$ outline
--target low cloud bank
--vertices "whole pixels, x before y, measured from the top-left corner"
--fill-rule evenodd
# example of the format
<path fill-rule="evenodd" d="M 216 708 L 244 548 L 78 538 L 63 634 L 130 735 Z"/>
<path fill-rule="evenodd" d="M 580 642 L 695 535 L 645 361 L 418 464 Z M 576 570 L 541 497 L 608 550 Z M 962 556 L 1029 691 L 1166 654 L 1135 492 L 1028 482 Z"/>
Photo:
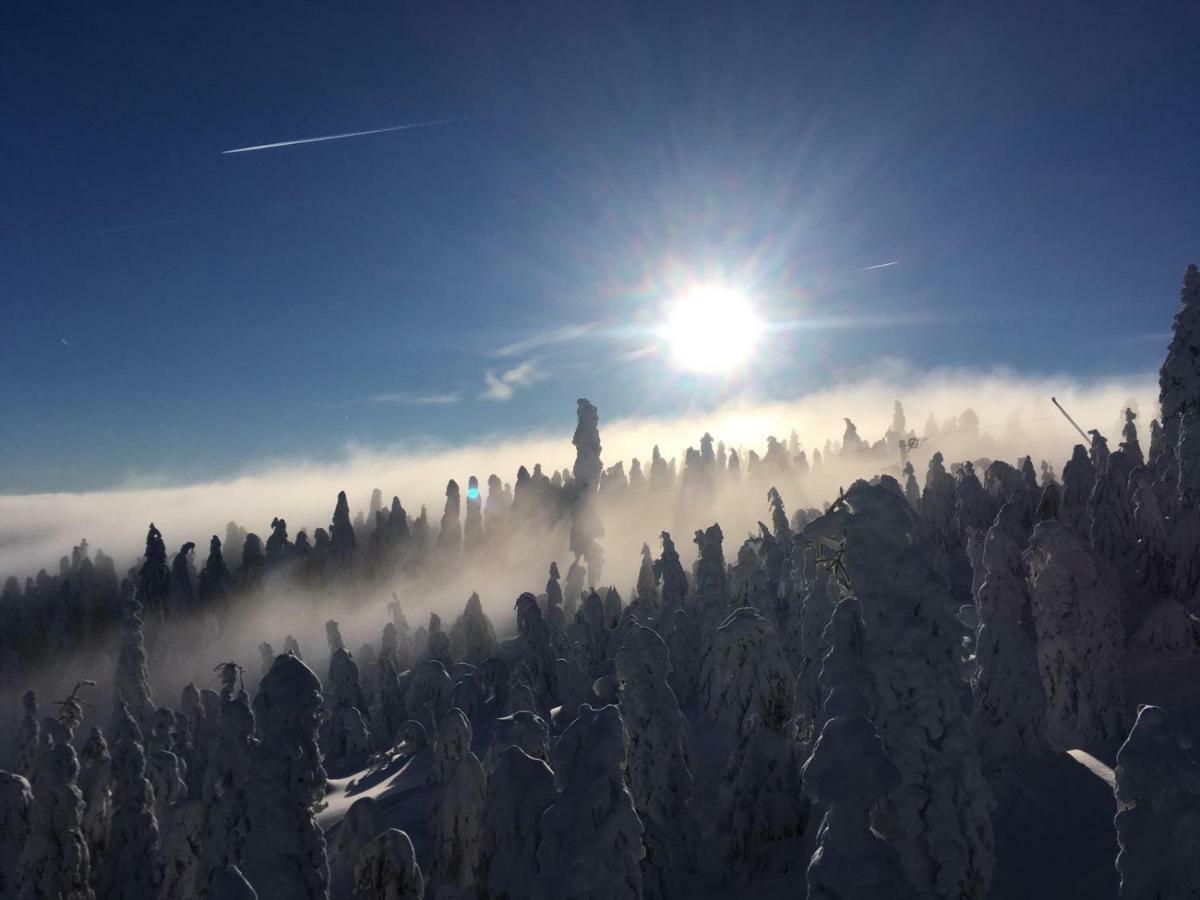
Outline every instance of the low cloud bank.
<path fill-rule="evenodd" d="M 570 466 L 575 456 L 569 433 L 532 432 L 519 437 L 486 438 L 464 445 L 350 447 L 336 460 L 291 459 L 251 468 L 227 480 L 171 486 L 130 484 L 100 491 L 0 496 L 0 576 L 32 574 L 42 567 L 55 572 L 58 558 L 83 538 L 116 558 L 119 571 L 139 555 L 150 520 L 158 524 L 172 553 L 186 540 L 195 541 L 202 557 L 211 534 L 223 535 L 230 519 L 266 537 L 272 517 L 285 516 L 291 533 L 328 524 L 338 490 L 347 490 L 353 513 L 366 507 L 372 488 L 381 487 L 386 503 L 396 494 L 413 516 L 426 504 L 435 523 L 440 517 L 446 480 L 494 474 L 511 483 L 519 466 L 540 462 L 547 471 Z M 919 468 L 934 450 L 941 450 L 949 461 L 984 457 L 1014 460 L 1025 453 L 1051 462 L 1057 472 L 1080 437 L 1049 403 L 1053 393 L 1085 428 L 1099 428 L 1116 447 L 1121 409 L 1135 402 L 1143 445 L 1148 447 L 1150 419 L 1157 414 L 1157 383 L 1153 373 L 1085 380 L 1066 377 L 1031 377 L 1000 371 L 941 370 L 919 376 L 898 368 L 871 377 L 808 393 L 788 402 L 735 402 L 709 412 L 654 418 L 607 420 L 600 409 L 604 464 L 637 457 L 647 464 L 654 444 L 682 467 L 683 451 L 706 431 L 729 446 L 764 453 L 767 435 L 785 438 L 794 428 L 805 450 L 822 449 L 827 439 L 840 441 L 848 416 L 866 440 L 878 440 L 891 423 L 895 399 L 903 403 L 908 428 L 921 435 L 931 414 L 941 433 L 924 442 L 913 458 Z M 824 478 L 812 479 L 803 502 L 811 505 L 836 494 L 839 479 L 848 477 L 848 466 L 830 466 Z M 958 417 L 969 408 L 978 416 L 978 430 L 961 429 Z M 757 508 L 746 516 L 762 517 Z"/>

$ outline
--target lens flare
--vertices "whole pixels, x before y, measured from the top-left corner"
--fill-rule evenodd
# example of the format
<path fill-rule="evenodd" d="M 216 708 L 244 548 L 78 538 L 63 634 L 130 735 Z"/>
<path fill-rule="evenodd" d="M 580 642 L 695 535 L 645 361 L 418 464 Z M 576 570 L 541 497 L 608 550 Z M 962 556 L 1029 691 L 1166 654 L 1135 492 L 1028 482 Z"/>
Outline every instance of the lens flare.
<path fill-rule="evenodd" d="M 717 376 L 729 374 L 743 365 L 753 353 L 766 327 L 747 294 L 741 289 L 723 284 L 702 284 L 691 288 L 672 301 L 662 333 L 675 365 L 683 371 Z"/>

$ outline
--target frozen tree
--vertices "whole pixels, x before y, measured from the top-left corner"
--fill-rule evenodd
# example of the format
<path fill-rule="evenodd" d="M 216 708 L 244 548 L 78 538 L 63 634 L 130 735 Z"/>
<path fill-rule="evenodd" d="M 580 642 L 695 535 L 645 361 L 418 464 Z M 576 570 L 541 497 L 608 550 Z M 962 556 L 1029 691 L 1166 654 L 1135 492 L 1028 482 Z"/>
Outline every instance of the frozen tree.
<path fill-rule="evenodd" d="M 619 622 L 621 617 L 622 603 L 619 593 L 611 586 L 605 594 L 603 601 L 605 627 L 610 630 L 614 629 Z"/>
<path fill-rule="evenodd" d="M 785 636 L 785 652 L 796 676 L 794 688 L 795 710 L 803 722 L 814 723 L 818 712 L 820 700 L 818 682 L 821 661 L 828 650 L 825 633 L 835 606 L 836 587 L 830 583 L 829 565 L 819 565 L 816 571 L 812 585 L 803 598 L 799 607 L 789 619 Z"/>
<path fill-rule="evenodd" d="M 314 817 L 314 806 L 324 793 L 326 779 L 317 739 L 322 703 L 321 682 L 305 664 L 292 655 L 281 655 L 260 683 L 254 706 L 260 742 L 252 754 L 249 778 L 249 838 L 245 847 L 243 869 L 252 884 L 271 885 L 271 896 L 285 900 L 328 897 L 329 877 L 324 836 Z"/>
<path fill-rule="evenodd" d="M 187 798 L 187 789 L 184 779 L 186 771 L 181 759 L 173 750 L 174 715 L 168 708 L 158 708 L 151 717 L 149 735 L 145 743 L 145 750 L 147 758 L 147 774 L 153 790 L 156 817 L 162 822 L 169 807 Z"/>
<path fill-rule="evenodd" d="M 582 597 L 585 585 L 585 570 L 576 559 L 568 569 L 564 590 L 563 606 L 564 616 L 567 622 L 573 621 Z"/>
<path fill-rule="evenodd" d="M 914 511 L 920 511 L 921 496 L 920 489 L 915 475 L 915 471 L 911 461 L 906 461 L 904 465 L 903 473 L 905 477 L 904 490 L 905 496 L 914 510 Z"/>
<path fill-rule="evenodd" d="M 960 696 L 958 631 L 952 618 L 954 604 L 945 581 L 930 564 L 909 505 L 892 490 L 859 481 L 822 516 L 805 528 L 806 538 L 832 547 L 861 606 L 868 638 L 866 659 L 877 697 L 875 724 L 900 774 L 899 784 L 885 794 L 874 825 L 897 847 L 907 879 L 919 896 L 986 897 L 992 870 L 991 792 L 981 772 L 980 760 Z"/>
<path fill-rule="evenodd" d="M 283 648 L 283 652 L 293 654 L 298 660 L 303 658 L 298 642 L 293 636 L 289 634 L 285 638 Z"/>
<path fill-rule="evenodd" d="M 665 607 L 664 612 L 658 623 L 667 644 L 672 665 L 668 682 L 681 704 L 691 704 L 699 694 L 702 662 L 702 641 L 699 624 L 687 609 L 675 608 L 668 613 Z"/>
<path fill-rule="evenodd" d="M 709 716 L 727 730 L 744 739 L 763 722 L 782 722 L 790 716 L 793 704 L 792 677 L 777 634 L 771 623 L 753 608 L 741 608 L 732 612 L 716 631 L 711 650 L 704 659 L 701 687 L 704 707 Z"/>
<path fill-rule="evenodd" d="M 576 448 L 576 457 L 572 471 L 575 484 L 575 495 L 571 522 L 570 547 L 573 553 L 586 559 L 590 578 L 595 582 L 600 577 L 605 557 L 597 541 L 604 536 L 604 529 L 596 509 L 595 496 L 603 470 L 597 408 L 585 398 L 578 401 L 577 426 L 572 442 Z"/>
<path fill-rule="evenodd" d="M 1039 667 L 1047 701 L 1046 731 L 1052 746 L 1067 749 L 1118 737 L 1125 731 L 1127 701 L 1123 674 L 1124 644 L 1119 590 L 1103 565 L 1074 529 L 1054 522 L 1040 522 L 1035 529 L 1024 558 L 1030 578 Z"/>
<path fill-rule="evenodd" d="M 449 637 L 451 654 L 454 659 L 476 664 L 498 652 L 498 645 L 494 627 L 482 608 L 479 595 L 472 593 L 461 616 L 453 624 Z"/>
<path fill-rule="evenodd" d="M 807 870 L 807 900 L 903 900 L 912 896 L 895 847 L 870 826 L 871 810 L 886 794 L 899 786 L 901 775 L 887 753 L 872 722 L 861 713 L 835 716 L 826 722 L 803 769 L 804 789 L 810 800 L 826 809 L 817 834 L 816 846 Z"/>
<path fill-rule="evenodd" d="M 437 660 L 426 660 L 411 670 L 405 691 L 405 706 L 408 717 L 421 723 L 429 733 L 436 733 L 437 723 L 449 708 L 449 703 L 453 688 L 453 682 L 443 664 Z"/>
<path fill-rule="evenodd" d="M 522 900 L 530 895 L 537 873 L 537 850 L 542 836 L 541 823 L 543 815 L 555 798 L 554 776 L 544 759 L 531 756 L 515 745 L 506 748 L 496 761 L 490 772 L 480 830 L 479 853 L 475 869 L 479 897 L 483 900 Z"/>
<path fill-rule="evenodd" d="M 976 474 L 972 463 L 968 461 L 963 464 L 963 472 L 956 485 L 956 529 L 959 535 L 964 535 L 969 527 L 986 531 L 990 526 L 995 513 L 990 500 Z"/>
<path fill-rule="evenodd" d="M 1099 474 L 1089 498 L 1088 508 L 1089 530 L 1088 536 L 1093 549 L 1101 556 L 1113 564 L 1121 576 L 1132 575 L 1133 559 L 1136 542 L 1136 533 L 1132 518 L 1130 502 L 1126 488 L 1130 467 L 1123 451 L 1117 451 L 1109 455 L 1108 466 Z"/>
<path fill-rule="evenodd" d="M 22 714 L 17 733 L 14 740 L 14 773 L 32 779 L 35 770 L 41 733 L 41 729 L 37 699 L 34 691 L 30 690 L 25 692 L 22 698 Z"/>
<path fill-rule="evenodd" d="M 672 609 L 685 607 L 688 593 L 688 584 L 686 575 L 681 563 L 679 555 L 669 533 L 664 531 L 660 535 L 662 547 L 662 555 L 653 563 L 653 571 L 656 578 L 661 584 L 661 600 L 664 613 L 669 613 Z"/>
<path fill-rule="evenodd" d="M 976 666 L 972 683 L 975 699 L 974 716 L 984 770 L 994 771 L 1017 757 L 1046 750 L 1045 733 L 1046 700 L 1038 670 L 1037 651 L 1031 604 L 1021 553 L 1024 534 L 1019 508 L 1009 501 L 1001 509 L 983 544 L 982 568 L 985 575 L 977 595 L 980 624 L 976 640 Z"/>
<path fill-rule="evenodd" d="M 144 608 L 159 617 L 165 612 L 170 588 L 170 570 L 167 560 L 167 550 L 161 533 L 151 522 L 147 534 L 143 562 L 137 573 L 136 583 L 137 595 Z"/>
<path fill-rule="evenodd" d="M 483 540 L 482 499 L 480 495 L 478 479 L 473 474 L 468 480 L 466 514 L 463 529 L 463 547 L 466 552 L 471 553 L 479 549 Z"/>
<path fill-rule="evenodd" d="M 221 539 L 214 534 L 209 542 L 209 558 L 204 561 L 204 567 L 200 572 L 198 596 L 201 605 L 213 611 L 223 613 L 226 605 L 229 591 L 229 572 L 221 552 Z"/>
<path fill-rule="evenodd" d="M 55 741 L 48 734 L 40 746 L 33 783 L 34 800 L 29 813 L 29 832 L 21 854 L 18 898 L 25 900 L 44 897 L 62 898 L 66 900 L 92 900 L 94 893 L 89 885 L 90 859 L 82 828 L 83 798 L 76 781 L 79 771 L 78 760 L 69 740 Z"/>
<path fill-rule="evenodd" d="M 339 623 L 334 620 L 328 620 L 325 624 L 325 629 L 328 647 L 331 657 L 338 651 L 345 649 L 345 643 L 341 634 Z"/>
<path fill-rule="evenodd" d="M 929 537 L 937 541 L 942 549 L 947 549 L 957 542 L 954 527 L 956 504 L 956 485 L 953 477 L 945 469 L 943 455 L 939 452 L 935 452 L 929 461 L 920 507 L 921 520 Z"/>
<path fill-rule="evenodd" d="M 362 848 L 385 829 L 382 813 L 377 802 L 371 797 L 361 797 L 351 804 L 337 826 L 329 854 L 331 889 L 335 895 L 344 895 L 349 893 L 354 881 L 355 865 Z"/>
<path fill-rule="evenodd" d="M 159 829 L 154 810 L 155 796 L 149 780 L 141 732 L 128 707 L 122 703 L 117 712 L 112 751 L 113 808 L 108 846 L 96 876 L 97 889 L 102 897 L 119 897 L 135 900 L 153 900 L 157 895 L 161 873 L 159 854 Z"/>
<path fill-rule="evenodd" d="M 329 535 L 329 559 L 334 571 L 341 572 L 348 570 L 353 564 L 357 544 L 354 527 L 351 521 L 346 493 L 342 491 L 338 495 Z"/>
<path fill-rule="evenodd" d="M 363 847 L 359 854 L 354 876 L 355 896 L 361 900 L 424 900 L 425 886 L 412 843 L 408 835 L 399 829 L 391 828 L 380 833 Z"/>
<path fill-rule="evenodd" d="M 1154 487 L 1153 474 L 1147 467 L 1139 467 L 1130 473 L 1128 488 L 1131 492 L 1131 501 L 1133 509 L 1133 526 L 1136 539 L 1134 550 L 1134 566 L 1138 584 L 1156 596 L 1165 596 L 1171 586 L 1173 561 L 1170 556 L 1166 525 Z"/>
<path fill-rule="evenodd" d="M 222 700 L 217 735 L 203 779 L 201 795 L 203 813 L 201 857 L 197 870 L 197 879 L 205 879 L 210 871 L 232 865 L 240 865 L 249 829 L 249 777 L 256 744 L 254 715 L 249 698 L 243 689 Z"/>
<path fill-rule="evenodd" d="M 694 565 L 695 589 L 695 600 L 694 605 L 705 639 L 731 612 L 730 595 L 722 546 L 723 534 L 718 523 L 704 530 L 696 530 L 694 540 L 699 549 L 699 557 Z"/>
<path fill-rule="evenodd" d="M 1120 445 L 1120 450 L 1125 453 L 1134 468 L 1145 465 L 1145 461 L 1138 437 L 1137 428 L 1135 422 L 1137 415 L 1132 409 L 1127 407 L 1124 411 L 1124 423 L 1122 431 L 1122 441 Z"/>
<path fill-rule="evenodd" d="M 1092 463 L 1093 471 L 1098 475 L 1105 470 L 1110 453 L 1107 440 L 1097 429 L 1091 429 L 1087 432 L 1090 437 L 1089 458 Z"/>
<path fill-rule="evenodd" d="M 151 697 L 141 614 L 141 606 L 135 597 L 126 603 L 123 613 L 123 626 L 113 685 L 114 691 L 113 697 L 114 725 L 122 719 L 121 705 L 127 705 L 131 713 L 140 724 L 148 724 L 155 708 Z"/>
<path fill-rule="evenodd" d="M 1054 521 L 1059 519 L 1061 503 L 1059 486 L 1052 481 L 1045 484 L 1043 488 L 1037 505 L 1035 509 L 1033 518 L 1035 523 L 1045 521 Z"/>
<path fill-rule="evenodd" d="M 1115 773 L 1117 808 L 1115 822 L 1120 850 L 1115 863 L 1121 878 L 1120 897 L 1124 900 L 1147 900 L 1151 898 L 1180 898 L 1200 896 L 1200 870 L 1195 863 L 1200 857 L 1200 757 L 1191 738 L 1158 706 L 1140 706 L 1134 727 L 1117 754 Z"/>
<path fill-rule="evenodd" d="M 0 897 L 17 897 L 21 857 L 24 846 L 29 836 L 31 811 L 33 804 L 33 794 L 28 780 L 21 775 L 0 770 Z"/>
<path fill-rule="evenodd" d="M 646 855 L 643 864 L 643 893 L 647 898 L 686 896 L 686 875 L 691 866 L 687 853 L 695 830 L 690 806 L 693 782 L 688 760 L 687 722 L 668 683 L 670 665 L 667 646 L 655 631 L 635 624 L 616 653 L 615 664 L 622 687 L 620 706 L 628 737 L 627 764 L 629 790 L 645 830 Z"/>
<path fill-rule="evenodd" d="M 524 592 L 517 599 L 515 606 L 517 623 L 519 659 L 528 667 L 531 676 L 530 687 L 541 704 L 548 709 L 555 694 L 556 664 L 549 629 L 534 596 Z"/>
<path fill-rule="evenodd" d="M 484 805 L 487 779 L 481 763 L 470 749 L 472 733 L 470 724 L 460 710 L 451 709 L 439 725 L 435 761 L 431 777 L 441 790 L 438 800 L 432 809 L 430 827 L 433 855 L 431 874 L 435 897 L 454 897 L 474 887 L 474 867 L 479 848 L 480 828 Z"/>
<path fill-rule="evenodd" d="M 585 704 L 560 738 L 552 757 L 557 796 L 542 818 L 542 836 L 537 855 L 539 870 L 531 896 L 536 900 L 575 898 L 579 900 L 632 900 L 642 897 L 641 861 L 644 856 L 641 824 L 623 779 L 627 739 L 618 707 L 610 705 L 597 710 Z"/>
<path fill-rule="evenodd" d="M 1159 381 L 1160 388 L 1159 403 L 1162 413 L 1162 436 L 1159 442 L 1159 452 L 1154 454 L 1153 439 L 1151 457 L 1160 481 L 1173 489 L 1179 477 L 1176 453 L 1180 439 L 1181 422 L 1183 414 L 1196 408 L 1197 399 L 1200 395 L 1200 270 L 1193 264 L 1186 270 L 1180 295 L 1181 308 L 1174 317 L 1172 338 L 1166 358 L 1160 370 Z"/>
<path fill-rule="evenodd" d="M 82 828 L 88 847 L 90 859 L 95 863 L 103 857 L 110 833 L 112 810 L 112 760 L 108 745 L 101 730 L 94 726 L 79 754 L 80 766 L 79 784 L 85 805 L 82 820 Z"/>
<path fill-rule="evenodd" d="M 656 615 L 660 606 L 660 599 L 657 576 L 654 569 L 654 562 L 648 544 L 643 543 L 641 551 L 641 559 L 636 586 L 636 594 L 639 601 L 652 615 Z"/>
<path fill-rule="evenodd" d="M 287 559 L 293 548 L 288 536 L 286 519 L 275 517 L 271 523 L 271 533 L 267 539 L 265 546 L 265 557 L 268 564 L 277 565 Z"/>
<path fill-rule="evenodd" d="M 1061 509 L 1061 517 L 1064 522 L 1077 530 L 1083 535 L 1087 535 L 1089 530 L 1088 507 L 1088 500 L 1095 482 L 1095 470 L 1086 448 L 1081 444 L 1075 444 L 1071 458 L 1063 468 L 1063 483 Z"/>
<path fill-rule="evenodd" d="M 548 761 L 550 754 L 550 737 L 548 725 L 540 716 L 533 712 L 522 710 L 495 720 L 492 729 L 492 739 L 485 758 L 485 769 L 490 773 L 508 748 L 516 747 L 526 754 L 534 758 Z"/>
<path fill-rule="evenodd" d="M 194 542 L 185 542 L 172 561 L 169 593 L 171 609 L 174 614 L 185 614 L 191 612 L 195 599 L 195 593 L 193 587 L 193 569 L 192 558 L 195 547 Z"/>

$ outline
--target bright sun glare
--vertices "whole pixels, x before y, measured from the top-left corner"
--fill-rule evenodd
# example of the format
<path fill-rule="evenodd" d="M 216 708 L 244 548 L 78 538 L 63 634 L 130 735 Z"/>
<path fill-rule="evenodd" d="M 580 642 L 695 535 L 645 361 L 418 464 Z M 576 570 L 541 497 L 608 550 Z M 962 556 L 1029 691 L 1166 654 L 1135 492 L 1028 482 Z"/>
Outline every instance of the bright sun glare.
<path fill-rule="evenodd" d="M 663 334 L 676 366 L 685 371 L 703 374 L 724 375 L 731 373 L 747 361 L 753 352 L 765 328 L 748 296 L 738 288 L 722 284 L 701 284 L 688 289 L 671 302 Z"/>

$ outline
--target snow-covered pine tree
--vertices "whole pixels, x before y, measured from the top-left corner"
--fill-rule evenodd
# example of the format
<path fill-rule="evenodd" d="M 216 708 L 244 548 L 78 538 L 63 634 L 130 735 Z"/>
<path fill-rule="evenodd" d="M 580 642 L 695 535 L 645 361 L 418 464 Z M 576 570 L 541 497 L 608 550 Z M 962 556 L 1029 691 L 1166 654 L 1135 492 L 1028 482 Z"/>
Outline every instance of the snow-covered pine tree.
<path fill-rule="evenodd" d="M 243 870 L 252 885 L 271 886 L 271 896 L 280 900 L 309 900 L 329 897 L 329 874 L 324 836 L 314 817 L 315 805 L 324 796 L 326 779 L 317 737 L 322 705 L 321 683 L 314 673 L 294 655 L 280 655 L 269 673 L 262 679 L 253 705 L 260 741 L 252 755 L 247 795 L 250 802 Z"/>
<path fill-rule="evenodd" d="M 159 846 L 159 829 L 154 809 L 156 797 L 149 781 L 141 731 L 129 708 L 123 702 L 118 708 L 113 734 L 112 759 L 113 808 L 108 846 L 96 875 L 97 889 L 101 897 L 120 897 L 132 900 L 156 900 L 162 873 Z"/>
<path fill-rule="evenodd" d="M 451 708 L 439 725 L 434 767 L 431 773 L 431 781 L 439 786 L 439 798 L 431 808 L 430 833 L 433 849 L 433 860 L 429 874 L 434 898 L 457 898 L 474 887 L 474 869 L 479 849 L 480 829 L 486 793 L 487 777 L 479 760 L 470 749 L 472 732 L 470 724 L 461 710 Z"/>
<path fill-rule="evenodd" d="M 689 876 L 695 865 L 689 854 L 696 841 L 696 828 L 691 809 L 693 782 L 688 759 L 688 724 L 669 685 L 670 662 L 666 645 L 656 631 L 634 624 L 615 656 L 616 671 L 622 686 L 620 706 L 628 737 L 627 766 L 629 789 L 643 826 L 646 855 L 642 865 L 643 895 L 647 898 L 673 898 L 689 896 Z"/>
<path fill-rule="evenodd" d="M 355 869 L 355 896 L 364 900 L 424 900 L 425 885 L 411 840 L 406 832 L 392 828 L 379 834 L 361 849 Z"/>
<path fill-rule="evenodd" d="M 556 796 L 553 773 L 543 759 L 530 756 L 517 745 L 509 745 L 498 757 L 490 772 L 480 830 L 479 853 L 475 871 L 479 900 L 522 900 L 530 895 L 538 871 L 537 852 L 542 835 L 541 818 Z"/>
<path fill-rule="evenodd" d="M 1125 731 L 1127 702 L 1123 671 L 1124 645 L 1120 596 L 1111 576 L 1075 528 L 1054 522 L 1041 522 L 1036 526 L 1024 558 L 1031 582 L 1032 611 L 1036 630 L 1039 668 L 1047 702 L 1046 731 L 1052 746 L 1064 750 L 1120 736 Z"/>
<path fill-rule="evenodd" d="M 1046 700 L 1038 670 L 1036 641 L 1029 591 L 1021 555 L 1024 532 L 1020 507 L 1009 501 L 1001 509 L 984 542 L 982 562 L 984 577 L 977 596 L 980 624 L 976 640 L 976 664 L 972 685 L 975 697 L 974 718 L 984 770 L 991 773 L 1019 757 L 1047 750 L 1045 735 Z"/>
<path fill-rule="evenodd" d="M 1134 726 L 1117 755 L 1115 773 L 1117 808 L 1115 823 L 1120 851 L 1116 860 L 1122 900 L 1148 900 L 1152 898 L 1182 898 L 1200 896 L 1200 868 L 1195 864 L 1200 855 L 1200 759 L 1193 741 L 1160 706 L 1140 706 Z"/>
<path fill-rule="evenodd" d="M 635 900 L 642 897 L 641 861 L 644 856 L 641 824 L 622 776 L 626 760 L 627 737 L 618 707 L 610 705 L 598 710 L 584 704 L 575 719 L 563 733 L 553 752 L 553 771 L 558 794 L 542 819 L 542 836 L 537 855 L 539 870 L 531 896 L 536 900 L 557 900 L 569 897 L 578 900 Z"/>

